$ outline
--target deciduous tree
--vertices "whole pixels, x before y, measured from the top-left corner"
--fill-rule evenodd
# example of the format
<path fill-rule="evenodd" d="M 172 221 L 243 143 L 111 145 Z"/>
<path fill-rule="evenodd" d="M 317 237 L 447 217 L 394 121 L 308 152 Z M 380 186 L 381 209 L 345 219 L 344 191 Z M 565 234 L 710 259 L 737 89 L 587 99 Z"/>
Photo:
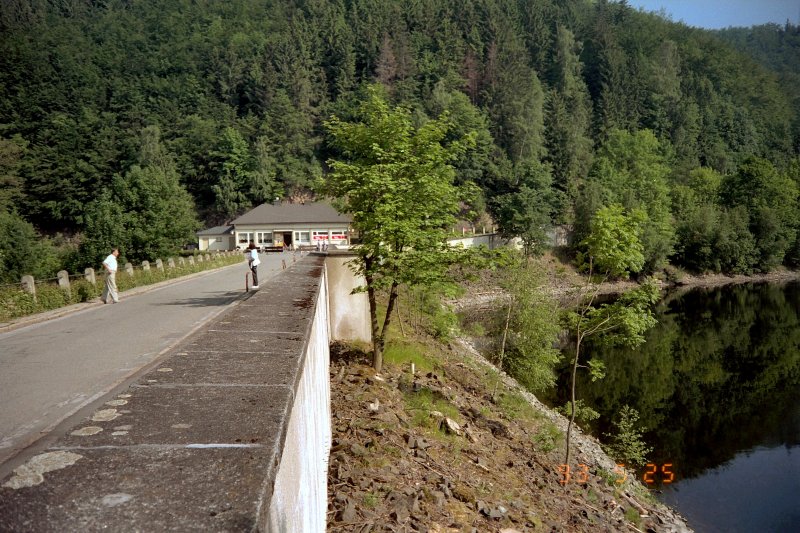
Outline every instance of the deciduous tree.
<path fill-rule="evenodd" d="M 357 121 L 347 122 L 335 117 L 326 123 L 332 144 L 340 154 L 329 161 L 332 171 L 326 178 L 325 189 L 336 201 L 338 208 L 352 216 L 354 229 L 358 232 L 361 242 L 356 248 L 357 258 L 353 264 L 355 271 L 365 276 L 369 304 L 373 344 L 373 365 L 377 371 L 381 369 L 385 339 L 400 284 L 428 284 L 445 279 L 449 253 L 445 238 L 458 206 L 458 191 L 453 184 L 454 170 L 450 163 L 463 146 L 460 141 L 443 146 L 448 127 L 445 117 L 428 121 L 417 127 L 412 123 L 410 111 L 399 107 L 391 108 L 377 87 L 372 87 L 357 111 Z M 387 309 L 381 324 L 378 315 L 378 293 L 388 289 Z"/>
<path fill-rule="evenodd" d="M 594 338 L 605 344 L 635 346 L 644 342 L 644 332 L 655 324 L 652 309 L 660 294 L 654 283 L 646 281 L 637 288 L 623 293 L 615 302 L 596 305 L 596 300 L 599 293 L 599 285 L 591 285 L 595 266 L 603 278 L 627 276 L 629 272 L 636 272 L 642 267 L 644 260 L 636 221 L 623 215 L 620 205 L 599 210 L 592 222 L 592 230 L 585 244 L 589 274 L 587 285 L 579 292 L 576 308 L 563 313 L 563 324 L 573 334 L 575 343 L 574 356 L 571 362 L 569 420 L 566 439 L 565 464 L 569 465 L 571 432 L 577 412 L 576 379 L 585 339 Z M 603 374 L 602 363 L 591 360 L 587 364 L 593 379 L 600 379 Z"/>

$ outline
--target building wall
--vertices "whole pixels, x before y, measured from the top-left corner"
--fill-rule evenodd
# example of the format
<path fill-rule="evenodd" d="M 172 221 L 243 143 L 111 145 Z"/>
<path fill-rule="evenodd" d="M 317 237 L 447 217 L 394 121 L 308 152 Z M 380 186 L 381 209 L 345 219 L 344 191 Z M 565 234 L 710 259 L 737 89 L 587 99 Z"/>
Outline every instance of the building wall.
<path fill-rule="evenodd" d="M 239 242 L 241 240 L 247 240 L 241 238 L 241 234 L 246 233 L 252 233 L 252 238 L 258 245 L 257 232 L 271 232 L 275 233 L 292 232 L 294 241 L 294 232 L 308 232 L 308 239 L 303 239 L 299 244 L 307 245 L 316 244 L 312 233 L 322 231 L 326 233 L 333 232 L 343 232 L 348 235 L 348 224 L 313 224 L 306 223 L 302 224 L 259 225 L 237 226 L 234 232 L 234 246 L 244 247 L 249 243 Z M 274 234 L 272 244 L 277 245 Z M 331 245 L 342 241 L 330 241 Z"/>
<path fill-rule="evenodd" d="M 199 250 L 203 251 L 207 250 L 212 251 L 225 251 L 233 249 L 232 242 L 233 237 L 229 235 L 225 235 L 221 236 L 205 236 L 199 237 Z"/>

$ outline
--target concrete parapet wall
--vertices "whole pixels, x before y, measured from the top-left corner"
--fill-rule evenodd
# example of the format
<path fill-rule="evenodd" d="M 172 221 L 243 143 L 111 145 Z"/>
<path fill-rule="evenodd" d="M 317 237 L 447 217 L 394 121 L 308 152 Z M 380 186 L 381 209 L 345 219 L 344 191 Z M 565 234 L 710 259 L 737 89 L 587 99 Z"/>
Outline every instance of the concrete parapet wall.
<path fill-rule="evenodd" d="M 0 531 L 231 531 L 320 532 L 325 530 L 327 457 L 331 439 L 328 355 L 327 293 L 323 257 L 308 257 L 262 285 L 260 291 L 230 309 L 165 355 L 154 368 L 140 376 L 130 387 L 111 398 L 0 483 Z"/>
<path fill-rule="evenodd" d="M 283 449 L 275 480 L 273 495 L 269 505 L 268 530 L 276 532 L 323 532 L 326 528 L 327 498 L 327 467 L 332 435 L 331 430 L 329 372 L 329 338 L 326 303 L 326 284 L 322 284 L 315 306 L 316 310 L 305 352 L 305 360 L 295 392 L 294 404 L 288 422 Z"/>
<path fill-rule="evenodd" d="M 371 342 L 372 338 L 369 313 L 369 305 L 366 291 L 353 294 L 353 290 L 366 285 L 363 276 L 355 276 L 348 263 L 356 257 L 354 253 L 347 251 L 330 251 L 325 254 L 327 258 L 325 263 L 329 289 L 329 317 L 331 336 L 333 340 Z"/>

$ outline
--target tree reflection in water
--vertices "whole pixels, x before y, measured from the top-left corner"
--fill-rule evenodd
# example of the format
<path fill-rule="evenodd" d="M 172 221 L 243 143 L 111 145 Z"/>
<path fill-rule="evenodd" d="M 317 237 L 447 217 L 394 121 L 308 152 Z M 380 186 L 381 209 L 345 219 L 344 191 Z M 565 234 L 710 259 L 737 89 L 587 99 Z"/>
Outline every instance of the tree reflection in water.
<path fill-rule="evenodd" d="M 589 348 L 593 357 L 600 357 L 606 364 L 606 378 L 593 383 L 585 376 L 577 388 L 585 402 L 601 413 L 601 418 L 590 429 L 596 436 L 610 431 L 612 418 L 626 403 L 638 410 L 648 444 L 654 448 L 648 459 L 657 464 L 672 463 L 678 480 L 697 476 L 732 459 L 736 453 L 760 446 L 800 446 L 800 421 L 797 416 L 800 397 L 800 283 L 784 284 L 751 284 L 671 293 L 661 303 L 657 311 L 658 325 L 648 332 L 646 343 L 635 350 L 594 345 Z M 560 406 L 566 402 L 566 364 L 560 377 L 559 392 L 549 399 Z"/>

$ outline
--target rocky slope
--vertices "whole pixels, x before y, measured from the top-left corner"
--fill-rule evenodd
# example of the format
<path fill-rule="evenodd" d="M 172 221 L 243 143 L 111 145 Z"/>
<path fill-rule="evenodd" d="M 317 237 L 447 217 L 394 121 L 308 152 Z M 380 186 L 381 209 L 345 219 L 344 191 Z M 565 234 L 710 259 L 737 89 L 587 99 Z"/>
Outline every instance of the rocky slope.
<path fill-rule="evenodd" d="M 334 345 L 331 364 L 333 427 L 333 444 L 329 466 L 329 532 L 409 531 L 437 532 L 614 531 L 689 532 L 681 517 L 656 502 L 631 474 L 618 469 L 592 438 L 579 434 L 573 441 L 573 469 L 566 483 L 563 468 L 565 419 L 542 406 L 535 397 L 521 390 L 512 379 L 487 364 L 467 342 L 459 341 L 447 347 L 417 339 L 408 343 L 406 352 L 418 354 L 404 361 L 402 356 L 386 363 L 380 375 L 374 373 L 364 352 Z"/>

